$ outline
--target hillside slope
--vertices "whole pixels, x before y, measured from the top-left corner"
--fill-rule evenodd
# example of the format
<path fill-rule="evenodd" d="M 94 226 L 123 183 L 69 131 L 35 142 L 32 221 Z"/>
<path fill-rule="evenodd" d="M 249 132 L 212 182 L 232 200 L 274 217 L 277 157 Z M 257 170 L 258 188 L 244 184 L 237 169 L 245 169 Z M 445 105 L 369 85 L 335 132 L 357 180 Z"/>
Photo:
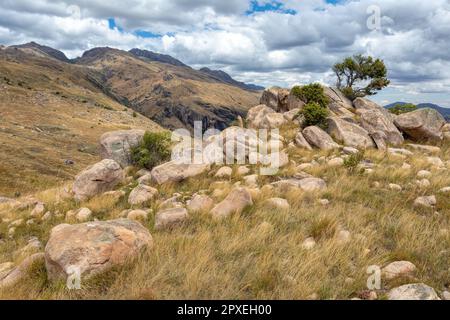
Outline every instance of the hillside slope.
<path fill-rule="evenodd" d="M 183 128 L 192 129 L 194 121 L 202 121 L 204 129 L 212 127 L 220 129 L 224 129 L 236 119 L 237 115 L 245 115 L 247 110 L 258 103 L 260 92 L 250 91 L 225 83 L 202 72 L 187 67 L 152 61 L 146 58 L 137 57 L 131 53 L 111 48 L 95 48 L 84 53 L 82 57 L 76 60 L 77 64 L 86 66 L 95 71 L 96 78 L 90 79 L 101 87 L 107 94 L 165 127 L 170 129 Z"/>
<path fill-rule="evenodd" d="M 141 115 L 133 116 L 133 111 L 121 105 L 106 95 L 89 81 L 92 72 L 83 67 L 61 62 L 38 49 L 30 47 L 24 48 L 10 48 L 0 49 L 0 196 L 12 196 L 17 193 L 25 194 L 32 191 L 48 188 L 58 182 L 72 178 L 79 170 L 98 160 L 97 147 L 99 136 L 105 132 L 118 129 L 141 128 L 152 130 L 161 130 L 160 126 Z"/>

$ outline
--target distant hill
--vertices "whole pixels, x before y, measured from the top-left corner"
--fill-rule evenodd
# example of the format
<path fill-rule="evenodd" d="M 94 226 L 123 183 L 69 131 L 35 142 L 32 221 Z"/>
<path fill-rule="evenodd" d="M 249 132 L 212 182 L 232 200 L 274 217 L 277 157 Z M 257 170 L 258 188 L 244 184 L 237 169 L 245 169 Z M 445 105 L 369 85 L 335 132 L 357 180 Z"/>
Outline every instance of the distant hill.
<path fill-rule="evenodd" d="M 445 119 L 449 122 L 450 122 L 450 108 L 445 108 L 435 104 L 431 103 L 422 103 L 415 105 L 419 108 L 429 108 L 434 109 L 443 115 Z M 396 102 L 383 106 L 387 109 L 389 109 L 399 104 L 402 105 L 406 104 L 406 102 Z"/>
<path fill-rule="evenodd" d="M 176 59 L 168 55 L 156 53 L 148 50 L 143 50 L 135 48 L 129 51 L 129 52 L 137 57 L 142 58 L 149 59 L 147 60 L 153 61 L 170 64 L 176 66 L 188 67 L 188 66 L 179 60 Z"/>
<path fill-rule="evenodd" d="M 246 90 L 251 90 L 258 91 L 266 89 L 264 87 L 252 84 L 248 84 L 241 82 L 237 81 L 230 76 L 230 75 L 225 72 L 221 70 L 213 70 L 206 67 L 200 69 L 200 71 L 209 75 L 219 80 L 232 85 L 240 87 Z"/>
<path fill-rule="evenodd" d="M 30 42 L 25 44 L 19 45 L 11 46 L 11 48 L 24 49 L 28 49 L 32 51 L 38 52 L 63 62 L 70 62 L 70 61 L 63 52 L 57 50 L 50 47 L 41 45 L 35 42 Z"/>

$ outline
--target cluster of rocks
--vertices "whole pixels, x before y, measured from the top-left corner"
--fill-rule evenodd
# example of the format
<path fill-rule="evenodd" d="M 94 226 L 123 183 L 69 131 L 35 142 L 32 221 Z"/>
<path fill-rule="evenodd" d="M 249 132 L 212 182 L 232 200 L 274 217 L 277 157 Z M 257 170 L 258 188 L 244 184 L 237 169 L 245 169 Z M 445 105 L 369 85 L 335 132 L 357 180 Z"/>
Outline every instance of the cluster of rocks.
<path fill-rule="evenodd" d="M 437 141 L 450 138 L 450 127 L 440 113 L 433 109 L 422 109 L 399 115 L 392 114 L 384 108 L 365 98 L 358 98 L 353 101 L 348 100 L 338 89 L 324 87 L 324 92 L 329 101 L 328 110 L 330 115 L 327 120 L 328 124 L 326 131 L 316 126 L 300 128 L 295 140 L 297 146 L 307 149 L 314 147 L 324 150 L 339 148 L 339 143 L 345 146 L 364 149 L 372 147 L 376 147 L 383 150 L 387 150 L 388 146 L 400 146 L 404 141 L 404 135 L 411 139 L 421 141 L 426 140 Z M 305 103 L 284 88 L 273 87 L 265 90 L 261 99 L 261 104 L 250 109 L 246 119 L 249 128 L 261 128 L 270 129 L 279 128 L 293 119 L 302 109 Z M 302 127 L 302 117 L 297 117 L 295 121 Z"/>

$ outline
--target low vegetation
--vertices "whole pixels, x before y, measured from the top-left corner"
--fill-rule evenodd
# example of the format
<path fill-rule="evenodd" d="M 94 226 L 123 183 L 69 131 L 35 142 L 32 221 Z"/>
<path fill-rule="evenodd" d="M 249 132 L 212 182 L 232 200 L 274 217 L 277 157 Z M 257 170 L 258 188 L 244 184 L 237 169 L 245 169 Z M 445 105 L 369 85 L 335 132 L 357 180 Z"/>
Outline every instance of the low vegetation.
<path fill-rule="evenodd" d="M 315 102 L 311 102 L 306 104 L 300 112 L 304 119 L 303 124 L 304 127 L 311 126 L 318 126 L 324 129 L 327 127 L 327 118 L 329 114 L 328 109 Z"/>
<path fill-rule="evenodd" d="M 134 163 L 138 166 L 144 168 L 151 169 L 161 163 L 168 161 L 170 158 L 171 153 L 170 148 L 171 140 L 171 136 L 169 132 L 146 132 L 140 145 L 131 149 L 131 156 Z"/>
<path fill-rule="evenodd" d="M 406 113 L 411 112 L 417 110 L 417 106 L 413 104 L 409 103 L 405 104 L 398 104 L 389 109 L 390 112 L 397 115 Z"/>

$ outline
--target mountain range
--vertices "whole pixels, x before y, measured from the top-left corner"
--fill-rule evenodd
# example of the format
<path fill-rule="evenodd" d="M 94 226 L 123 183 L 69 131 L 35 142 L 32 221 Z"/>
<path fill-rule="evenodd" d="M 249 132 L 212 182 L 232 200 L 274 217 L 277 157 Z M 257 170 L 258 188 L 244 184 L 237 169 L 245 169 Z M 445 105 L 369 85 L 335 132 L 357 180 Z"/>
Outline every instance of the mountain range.
<path fill-rule="evenodd" d="M 448 108 L 442 107 L 436 104 L 430 103 L 420 103 L 416 105 L 418 109 L 423 108 L 429 108 L 434 109 L 444 116 L 445 119 L 449 122 L 450 122 L 450 108 Z M 401 105 L 408 104 L 405 102 L 396 102 L 383 106 L 387 109 L 389 109 L 395 106 L 400 104 Z"/>
<path fill-rule="evenodd" d="M 204 129 L 212 127 L 222 129 L 229 126 L 239 115 L 244 116 L 248 109 L 258 104 L 261 92 L 244 89 L 242 84 L 222 74 L 223 79 L 204 71 L 196 70 L 169 56 L 138 49 L 127 51 L 110 48 L 95 48 L 85 52 L 80 58 L 68 59 L 64 53 L 58 50 L 32 42 L 26 44 L 6 47 L 0 45 L 0 187 L 0 193 L 10 195 L 17 190 L 24 192 L 35 189 L 35 185 L 52 185 L 57 181 L 67 180 L 98 157 L 97 142 L 102 133 L 113 130 L 138 128 L 151 131 L 166 129 L 185 128 L 191 130 L 195 120 L 202 121 Z"/>

